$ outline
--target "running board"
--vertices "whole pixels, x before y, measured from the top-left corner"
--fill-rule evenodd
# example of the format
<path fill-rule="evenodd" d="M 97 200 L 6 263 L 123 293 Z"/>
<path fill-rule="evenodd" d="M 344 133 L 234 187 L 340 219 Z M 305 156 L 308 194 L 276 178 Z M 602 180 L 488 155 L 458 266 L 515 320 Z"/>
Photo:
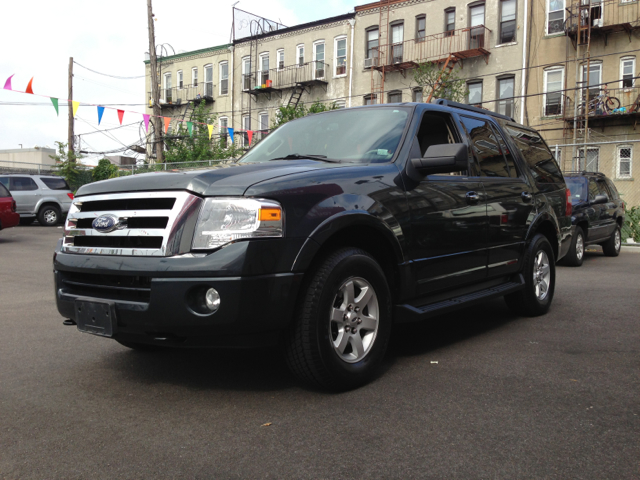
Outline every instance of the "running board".
<path fill-rule="evenodd" d="M 416 322 L 424 320 L 459 309 L 475 305 L 490 299 L 506 295 L 520 290 L 524 288 L 524 278 L 519 274 L 510 281 L 502 284 L 446 300 L 419 306 L 415 306 L 408 304 L 404 304 L 396 305 L 394 315 L 396 323 L 405 323 Z"/>

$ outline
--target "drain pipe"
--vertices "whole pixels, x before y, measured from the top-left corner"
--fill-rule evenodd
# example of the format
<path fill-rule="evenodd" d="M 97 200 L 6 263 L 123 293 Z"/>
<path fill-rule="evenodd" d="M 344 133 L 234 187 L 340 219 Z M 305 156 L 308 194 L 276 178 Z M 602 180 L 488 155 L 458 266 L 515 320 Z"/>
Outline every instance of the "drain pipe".
<path fill-rule="evenodd" d="M 349 24 L 351 25 L 351 35 L 350 58 L 349 81 L 349 90 L 348 107 L 351 107 L 352 86 L 353 78 L 353 59 L 354 37 L 354 29 L 356 21 L 355 18 L 349 20 Z"/>
<path fill-rule="evenodd" d="M 229 81 L 230 85 L 229 87 L 230 93 L 230 102 L 231 108 L 230 123 L 228 120 L 228 127 L 230 124 L 233 129 L 234 123 L 234 95 L 233 95 L 235 87 L 234 86 L 234 80 L 235 60 L 234 62 L 235 45 L 231 45 L 229 48 L 231 55 L 230 64 L 228 68 L 230 75 Z M 242 84 L 241 87 L 242 90 Z"/>
<path fill-rule="evenodd" d="M 527 42 L 528 20 L 528 14 L 527 1 L 534 1 L 532 0 L 525 0 L 524 17 L 524 30 L 523 35 L 522 58 L 522 65 L 523 67 L 521 71 L 521 89 L 522 101 L 520 119 L 520 124 L 524 124 L 524 117 L 526 97 L 526 86 L 527 50 Z"/>

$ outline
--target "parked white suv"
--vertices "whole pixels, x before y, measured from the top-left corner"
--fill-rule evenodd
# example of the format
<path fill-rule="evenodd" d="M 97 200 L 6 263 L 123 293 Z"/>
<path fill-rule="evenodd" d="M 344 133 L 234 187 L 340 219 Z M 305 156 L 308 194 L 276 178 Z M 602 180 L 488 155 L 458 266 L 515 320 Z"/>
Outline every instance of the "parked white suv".
<path fill-rule="evenodd" d="M 0 181 L 11 193 L 17 205 L 16 212 L 20 214 L 21 224 L 29 224 L 37 218 L 40 224 L 44 226 L 55 226 L 66 217 L 73 199 L 73 194 L 64 178 L 50 175 L 6 174 L 0 174 Z"/>

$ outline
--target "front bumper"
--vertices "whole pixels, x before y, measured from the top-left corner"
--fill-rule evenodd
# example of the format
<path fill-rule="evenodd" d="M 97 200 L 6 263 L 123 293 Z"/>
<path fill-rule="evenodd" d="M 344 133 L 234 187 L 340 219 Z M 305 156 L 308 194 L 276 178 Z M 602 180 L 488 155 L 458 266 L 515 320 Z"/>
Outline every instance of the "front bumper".
<path fill-rule="evenodd" d="M 277 335 L 293 318 L 296 299 L 303 274 L 289 272 L 272 268 L 278 264 L 286 264 L 291 251 L 296 251 L 298 241 L 279 239 L 254 242 L 238 242 L 203 257 L 127 257 L 67 254 L 61 253 L 58 248 L 54 257 L 54 271 L 57 307 L 63 317 L 76 321 L 75 302 L 78 298 L 87 301 L 108 301 L 114 305 L 117 322 L 115 339 L 132 342 L 181 346 L 260 346 L 270 344 L 277 339 Z M 220 307 L 215 313 L 200 314 L 193 307 L 193 295 L 213 287 L 220 293 Z"/>

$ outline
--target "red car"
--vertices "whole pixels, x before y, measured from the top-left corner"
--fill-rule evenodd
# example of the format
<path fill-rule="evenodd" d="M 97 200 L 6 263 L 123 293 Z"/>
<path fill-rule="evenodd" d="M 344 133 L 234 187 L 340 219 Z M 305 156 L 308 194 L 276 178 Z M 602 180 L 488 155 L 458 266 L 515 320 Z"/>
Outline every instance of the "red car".
<path fill-rule="evenodd" d="M 8 189 L 0 182 L 0 230 L 18 225 L 21 216 L 16 212 L 16 203 Z"/>

